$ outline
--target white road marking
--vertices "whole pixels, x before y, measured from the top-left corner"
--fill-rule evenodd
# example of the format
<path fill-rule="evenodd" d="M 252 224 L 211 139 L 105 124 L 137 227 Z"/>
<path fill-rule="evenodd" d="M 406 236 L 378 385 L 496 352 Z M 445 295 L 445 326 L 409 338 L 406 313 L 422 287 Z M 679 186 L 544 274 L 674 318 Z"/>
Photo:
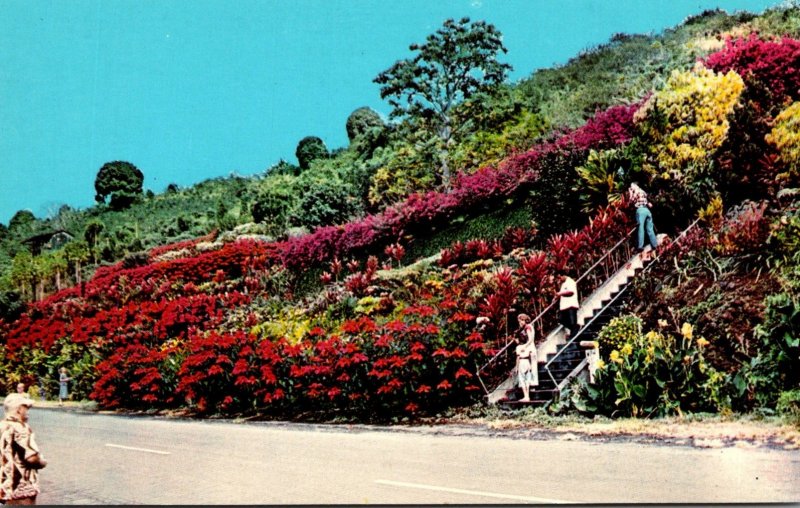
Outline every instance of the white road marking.
<path fill-rule="evenodd" d="M 143 448 L 132 447 L 114 444 L 106 443 L 105 446 L 110 447 L 123 449 L 151 453 L 163 455 L 168 455 L 171 453 L 169 452 L 149 449 Z"/>
<path fill-rule="evenodd" d="M 414 483 L 402 482 L 387 480 L 375 480 L 375 482 L 380 484 L 404 487 L 438 491 L 462 494 L 504 499 L 510 499 L 542 504 L 575 504 L 578 502 L 526 496 L 470 490 L 429 485 Z"/>

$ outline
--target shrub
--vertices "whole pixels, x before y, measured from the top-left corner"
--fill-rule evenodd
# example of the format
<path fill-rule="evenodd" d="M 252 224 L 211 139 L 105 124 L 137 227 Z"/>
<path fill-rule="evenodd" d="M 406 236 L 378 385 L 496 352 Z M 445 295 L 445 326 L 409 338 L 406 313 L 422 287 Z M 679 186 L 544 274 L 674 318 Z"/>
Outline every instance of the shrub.
<path fill-rule="evenodd" d="M 756 401 L 762 406 L 773 407 L 782 391 L 794 389 L 800 384 L 800 303 L 786 293 L 777 293 L 766 298 L 765 321 L 756 327 L 756 337 L 762 342 L 758 357 L 752 360 L 745 372 L 751 392 L 755 395 Z"/>
<path fill-rule="evenodd" d="M 634 342 L 641 334 L 642 320 L 634 315 L 629 315 L 614 318 L 602 329 L 598 335 L 598 341 L 602 358 L 607 361 L 611 352 L 615 350 L 620 351 L 625 344 Z"/>
<path fill-rule="evenodd" d="M 718 411 L 730 407 L 730 403 L 725 376 L 718 372 L 706 362 L 703 351 L 708 341 L 702 337 L 694 338 L 692 326 L 687 323 L 682 326 L 680 337 L 676 338 L 673 334 L 651 331 L 646 334 L 637 333 L 619 349 L 612 350 L 608 356 L 608 362 L 602 362 L 596 376 L 596 385 L 587 385 L 585 393 L 585 409 L 611 416 L 651 417 L 692 412 Z"/>
<path fill-rule="evenodd" d="M 762 39 L 757 33 L 752 33 L 748 36 L 741 38 L 728 38 L 724 49 L 711 55 L 705 59 L 705 65 L 714 71 L 723 73 L 733 70 L 748 81 L 758 81 L 780 103 L 786 95 L 796 100 L 800 94 L 800 41 L 788 37 L 769 39 Z"/>
<path fill-rule="evenodd" d="M 436 164 L 433 154 L 422 148 L 404 145 L 396 149 L 385 163 L 376 169 L 371 179 L 368 192 L 369 203 L 374 206 L 389 205 L 398 201 L 415 192 L 425 191 L 433 188 L 436 182 L 436 177 L 434 169 Z"/>
<path fill-rule="evenodd" d="M 358 202 L 353 199 L 349 191 L 349 186 L 337 180 L 329 179 L 327 180 L 319 180 L 306 188 L 298 198 L 296 206 L 289 216 L 290 223 L 295 226 L 302 226 L 310 228 L 344 223 L 359 210 Z"/>
<path fill-rule="evenodd" d="M 363 135 L 374 129 L 380 129 L 384 128 L 384 123 L 379 114 L 369 107 L 361 107 L 352 112 L 348 117 L 346 123 L 346 129 L 348 137 L 351 143 L 358 137 Z"/>
<path fill-rule="evenodd" d="M 274 177 L 270 179 L 270 185 L 263 190 L 256 199 L 252 207 L 252 213 L 254 221 L 259 223 L 263 223 L 267 225 L 271 233 L 276 234 L 282 232 L 288 224 L 288 218 L 290 213 L 295 207 L 297 203 L 297 193 L 292 186 L 292 180 L 286 177 Z"/>
<path fill-rule="evenodd" d="M 729 126 L 728 118 L 737 104 L 744 87 L 741 77 L 731 70 L 726 74 L 718 74 L 699 65 L 693 71 L 685 72 L 674 71 L 670 76 L 664 89 L 652 95 L 635 115 L 644 138 L 649 144 L 649 156 L 643 167 L 650 173 L 686 186 L 701 177 L 708 164 L 709 158 L 721 146 L 727 135 Z"/>
<path fill-rule="evenodd" d="M 779 397 L 776 408 L 778 413 L 785 417 L 792 425 L 800 426 L 800 389 L 791 390 L 782 392 Z"/>
<path fill-rule="evenodd" d="M 774 120 L 774 126 L 771 132 L 767 135 L 766 140 L 776 148 L 779 154 L 779 161 L 784 164 L 784 170 L 783 177 L 790 177 L 796 180 L 800 177 L 800 102 L 796 102 L 782 111 Z"/>
<path fill-rule="evenodd" d="M 716 249 L 726 255 L 732 255 L 744 253 L 760 253 L 766 248 L 766 241 L 770 234 L 770 226 L 769 221 L 765 214 L 768 205 L 766 201 L 759 203 L 746 202 L 730 212 L 729 217 L 725 222 L 719 235 L 719 242 Z"/>

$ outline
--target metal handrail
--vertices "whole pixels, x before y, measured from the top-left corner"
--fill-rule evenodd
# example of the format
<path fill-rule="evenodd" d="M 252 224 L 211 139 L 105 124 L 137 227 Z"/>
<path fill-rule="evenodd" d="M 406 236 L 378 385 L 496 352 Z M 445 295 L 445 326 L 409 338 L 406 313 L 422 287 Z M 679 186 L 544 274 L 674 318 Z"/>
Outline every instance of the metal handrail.
<path fill-rule="evenodd" d="M 552 359 L 547 362 L 544 367 L 553 382 L 553 386 L 557 388 L 558 384 L 550 369 L 550 365 L 573 343 L 577 340 L 590 325 L 628 289 L 629 285 L 626 285 L 612 297 L 609 302 L 596 312 L 588 322 L 584 324 L 576 334 L 567 341 L 562 349 L 556 352 Z"/>
<path fill-rule="evenodd" d="M 576 284 L 588 276 L 591 271 L 595 268 L 614 251 L 628 239 L 636 229 L 635 227 L 629 230 L 624 237 L 613 246 L 579 277 L 576 280 Z M 532 326 L 541 321 L 545 314 L 549 312 L 560 299 L 559 297 L 555 297 L 552 302 L 533 319 L 530 324 Z M 509 342 L 494 355 L 485 365 L 478 369 L 478 373 L 482 372 L 486 368 L 492 364 L 499 357 L 513 344 L 513 342 Z"/>
<path fill-rule="evenodd" d="M 623 294 L 625 293 L 630 286 L 629 282 L 611 298 L 608 303 L 596 312 L 594 314 L 588 323 L 585 323 L 576 334 L 567 341 L 562 349 L 558 351 L 545 365 L 548 374 L 553 382 L 554 387 L 559 388 L 550 369 L 550 365 L 596 320 L 609 307 Z M 689 230 L 695 227 L 700 220 L 698 218 L 669 243 L 661 252 L 664 252 L 671 247 L 687 234 Z M 638 275 L 641 275 L 648 271 L 653 264 L 661 257 L 660 253 L 656 251 L 656 255 L 644 266 Z"/>
<path fill-rule="evenodd" d="M 637 228 L 633 226 L 619 241 L 610 248 L 593 264 L 582 273 L 576 280 L 576 284 L 587 277 L 590 273 L 621 246 L 625 243 Z M 511 346 L 515 344 L 513 341 L 508 341 L 495 355 L 476 371 L 479 381 L 484 389 L 485 394 L 490 393 L 481 377 L 481 373 L 503 356 Z M 551 303 L 536 316 L 530 323 L 532 326 L 541 325 L 544 316 L 561 300 L 557 295 Z M 539 328 L 543 331 L 543 325 Z"/>
<path fill-rule="evenodd" d="M 632 227 L 622 239 L 618 242 L 610 249 L 599 259 L 579 277 L 576 280 L 576 284 L 582 280 L 598 265 L 607 257 L 613 252 L 628 239 L 637 228 L 638 227 Z"/>

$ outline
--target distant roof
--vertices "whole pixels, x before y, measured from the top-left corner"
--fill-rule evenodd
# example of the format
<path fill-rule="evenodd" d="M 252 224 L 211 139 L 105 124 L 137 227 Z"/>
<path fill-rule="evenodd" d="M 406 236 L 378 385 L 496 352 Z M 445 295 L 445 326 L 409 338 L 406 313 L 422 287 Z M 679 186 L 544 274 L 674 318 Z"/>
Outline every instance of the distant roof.
<path fill-rule="evenodd" d="M 74 239 L 74 235 L 65 230 L 61 229 L 32 236 L 26 239 L 22 240 L 22 243 L 31 244 L 42 244 L 48 241 L 55 236 L 59 234 L 65 234 Z"/>

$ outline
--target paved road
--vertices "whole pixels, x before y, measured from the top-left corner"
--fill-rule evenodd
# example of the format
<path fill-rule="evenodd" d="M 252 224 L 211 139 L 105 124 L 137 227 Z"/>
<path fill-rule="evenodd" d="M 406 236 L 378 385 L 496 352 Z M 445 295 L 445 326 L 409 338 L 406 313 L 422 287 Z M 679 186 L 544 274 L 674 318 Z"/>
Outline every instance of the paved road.
<path fill-rule="evenodd" d="M 589 502 L 602 504 L 652 502 L 687 503 L 800 501 L 800 451 L 729 448 L 714 449 L 622 443 L 500 438 L 487 436 L 454 436 L 363 428 L 170 420 L 82 413 L 34 408 L 30 420 L 49 464 L 42 472 L 41 504 L 361 504 L 365 503 L 468 504 Z"/>

